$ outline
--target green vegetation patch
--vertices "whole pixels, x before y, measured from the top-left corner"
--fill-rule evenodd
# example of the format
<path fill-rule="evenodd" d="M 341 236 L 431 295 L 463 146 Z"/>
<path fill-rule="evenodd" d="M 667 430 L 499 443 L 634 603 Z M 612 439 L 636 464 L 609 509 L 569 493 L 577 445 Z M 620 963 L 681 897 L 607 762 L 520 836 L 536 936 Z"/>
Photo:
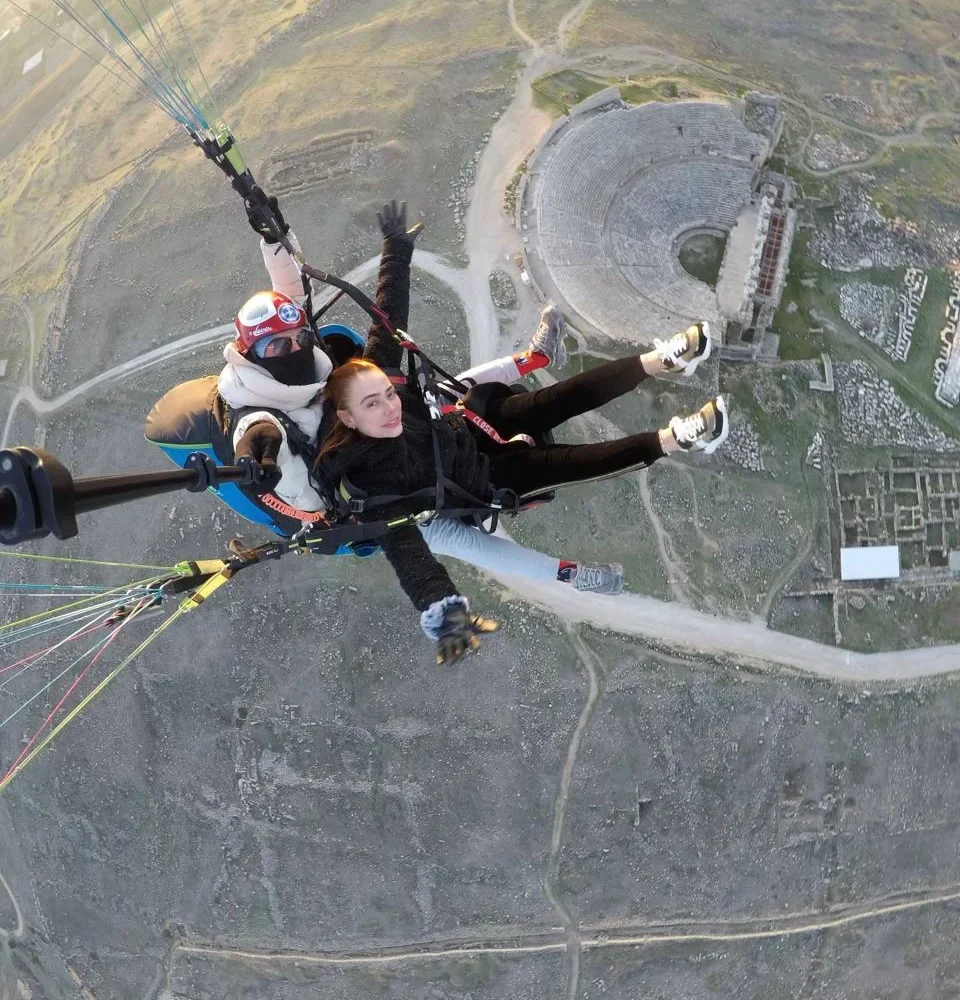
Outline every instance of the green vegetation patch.
<path fill-rule="evenodd" d="M 935 591 L 905 589 L 861 595 L 839 596 L 838 619 L 843 647 L 866 652 L 901 649 L 955 642 L 960 638 L 960 588 L 953 587 Z"/>
<path fill-rule="evenodd" d="M 533 82 L 534 99 L 537 106 L 557 116 L 567 114 L 571 108 L 593 94 L 610 85 L 604 79 L 574 70 L 564 70 L 559 72 L 543 76 Z"/>
<path fill-rule="evenodd" d="M 886 215 L 891 218 L 902 217 L 913 221 L 937 223 L 956 221 L 960 208 L 960 145 L 931 147 L 890 147 L 875 168 L 877 180 L 871 187 L 871 195 Z"/>
<path fill-rule="evenodd" d="M 708 285 L 712 288 L 716 287 L 726 246 L 726 237 L 708 233 L 696 233 L 685 240 L 679 250 L 679 261 L 684 270 L 692 276 Z"/>
<path fill-rule="evenodd" d="M 940 353 L 940 334 L 946 324 L 946 309 L 950 291 L 949 273 L 942 269 L 931 269 L 926 271 L 928 282 L 924 298 L 918 314 L 917 321 L 906 365 L 917 384 L 928 386 L 933 391 L 933 377 L 934 365 Z"/>
<path fill-rule="evenodd" d="M 557 116 L 568 113 L 573 106 L 595 93 L 608 87 L 617 86 L 624 101 L 629 104 L 638 105 L 651 102 L 695 97 L 704 98 L 712 97 L 719 93 L 732 93 L 722 81 L 703 76 L 654 76 L 629 79 L 625 84 L 622 77 L 602 77 L 574 70 L 563 70 L 538 78 L 532 85 L 537 106 Z"/>
<path fill-rule="evenodd" d="M 785 360 L 798 360 L 818 358 L 821 352 L 829 349 L 828 338 L 821 331 L 821 322 L 814 317 L 814 312 L 824 306 L 824 287 L 832 277 L 831 273 L 808 253 L 809 231 L 798 232 L 792 248 L 788 276 L 780 308 L 774 319 L 773 330 L 780 335 L 780 356 Z"/>

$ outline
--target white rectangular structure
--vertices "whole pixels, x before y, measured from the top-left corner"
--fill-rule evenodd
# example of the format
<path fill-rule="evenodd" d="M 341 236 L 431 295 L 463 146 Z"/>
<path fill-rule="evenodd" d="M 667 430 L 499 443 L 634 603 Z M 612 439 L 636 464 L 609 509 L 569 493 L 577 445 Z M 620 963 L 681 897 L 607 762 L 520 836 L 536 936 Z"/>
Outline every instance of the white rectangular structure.
<path fill-rule="evenodd" d="M 34 69 L 41 63 L 43 56 L 43 50 L 41 50 L 26 60 L 23 65 L 22 76 Z"/>
<path fill-rule="evenodd" d="M 899 546 L 888 546 L 849 547 L 840 549 L 841 581 L 895 579 L 900 577 L 900 559 Z"/>

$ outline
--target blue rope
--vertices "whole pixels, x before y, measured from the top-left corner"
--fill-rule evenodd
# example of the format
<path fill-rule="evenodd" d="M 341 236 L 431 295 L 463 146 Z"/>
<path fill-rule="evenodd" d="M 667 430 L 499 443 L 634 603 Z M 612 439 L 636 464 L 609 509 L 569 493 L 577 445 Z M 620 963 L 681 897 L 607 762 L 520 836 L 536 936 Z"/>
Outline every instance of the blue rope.
<path fill-rule="evenodd" d="M 124 597 L 111 602 L 106 602 L 67 613 L 54 618 L 47 617 L 6 633 L 0 639 L 0 651 L 40 635 L 46 634 L 75 623 L 94 619 L 105 612 L 113 612 L 128 603 L 128 599 Z"/>
<path fill-rule="evenodd" d="M 178 106 L 181 112 L 186 114 L 197 113 L 200 129 L 209 127 L 198 109 L 192 106 L 191 102 L 175 91 L 169 86 L 156 69 L 132 42 L 117 22 L 99 0 L 92 0 L 94 5 L 118 34 L 123 42 L 130 48 L 137 59 L 148 71 L 174 106 Z"/>
<path fill-rule="evenodd" d="M 147 89 L 149 98 L 167 114 L 175 119 L 186 128 L 190 129 L 190 124 L 176 108 L 159 92 L 149 85 L 108 43 L 63 0 L 51 0 L 55 5 L 83 29 L 99 45 L 103 48 L 138 81 Z"/>
<path fill-rule="evenodd" d="M 159 57 L 159 61 L 166 69 L 172 79 L 172 84 L 168 83 L 153 63 L 142 54 L 101 5 L 94 0 L 95 4 L 115 28 L 124 40 L 150 68 L 155 76 L 171 94 L 176 94 L 182 106 L 187 106 L 205 128 L 209 127 L 202 110 L 192 98 L 189 89 L 172 59 L 152 15 L 149 19 L 160 46 L 152 40 L 137 15 L 125 0 L 119 0 L 120 5 L 128 14 L 145 40 Z"/>
<path fill-rule="evenodd" d="M 115 587 L 104 585 L 53 584 L 41 583 L 16 583 L 0 581 L 0 589 L 10 590 L 37 591 L 57 592 L 55 596 L 69 596 L 75 593 L 106 593 L 116 591 Z M 148 588 L 132 588 L 130 593 L 141 596 L 150 592 Z M 63 591 L 70 591 L 64 595 Z"/>

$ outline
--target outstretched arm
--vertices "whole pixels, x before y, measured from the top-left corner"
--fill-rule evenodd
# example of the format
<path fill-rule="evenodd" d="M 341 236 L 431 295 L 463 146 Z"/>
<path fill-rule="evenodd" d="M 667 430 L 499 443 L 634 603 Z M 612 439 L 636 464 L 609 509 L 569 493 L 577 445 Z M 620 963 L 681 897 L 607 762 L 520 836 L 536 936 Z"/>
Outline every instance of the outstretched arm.
<path fill-rule="evenodd" d="M 282 244 L 276 243 L 271 244 L 261 237 L 261 250 L 265 267 L 270 278 L 272 289 L 287 296 L 299 305 L 304 306 L 306 301 L 302 278 L 296 262 Z M 300 252 L 300 246 L 295 234 L 291 230 L 287 235 L 296 252 Z"/>
<path fill-rule="evenodd" d="M 415 526 L 392 531 L 381 540 L 381 545 L 403 588 L 420 612 L 420 625 L 425 634 L 437 644 L 437 664 L 449 664 L 480 644 L 477 635 L 498 629 L 496 622 L 471 614 L 467 598 L 459 594 L 444 568 L 431 554 L 423 537 Z"/>
<path fill-rule="evenodd" d="M 415 239 L 423 227 L 418 223 L 407 229 L 406 204 L 394 201 L 384 205 L 378 215 L 378 221 L 384 237 L 376 293 L 376 303 L 387 315 L 392 325 L 398 330 L 406 330 L 409 315 L 410 269 Z M 377 321 L 368 330 L 364 356 L 383 368 L 398 368 L 403 361 L 403 351 L 392 336 Z"/>
<path fill-rule="evenodd" d="M 402 588 L 419 612 L 424 612 L 432 605 L 447 598 L 460 597 L 459 592 L 442 564 L 432 555 L 424 538 L 417 527 L 410 526 L 393 530 L 379 540 L 387 559 L 393 568 Z"/>
<path fill-rule="evenodd" d="M 262 237 L 260 245 L 265 266 L 271 281 L 272 289 L 287 296 L 300 305 L 304 305 L 306 300 L 301 274 L 296 262 L 291 255 L 279 241 L 273 230 L 264 223 L 260 213 L 254 205 L 245 202 L 249 226 Z M 283 216 L 276 196 L 267 196 L 267 202 L 281 231 L 290 242 L 295 252 L 299 253 L 301 249 L 296 236 L 290 229 Z"/>

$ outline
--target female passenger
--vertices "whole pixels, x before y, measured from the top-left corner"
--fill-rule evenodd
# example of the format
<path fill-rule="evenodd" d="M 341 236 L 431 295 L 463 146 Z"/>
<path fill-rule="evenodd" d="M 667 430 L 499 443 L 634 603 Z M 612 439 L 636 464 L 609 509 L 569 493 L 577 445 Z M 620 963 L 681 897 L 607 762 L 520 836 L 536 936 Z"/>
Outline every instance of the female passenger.
<path fill-rule="evenodd" d="M 326 399 L 335 419 L 323 439 L 314 470 L 321 491 L 333 496 L 344 478 L 369 496 L 404 496 L 436 485 L 434 433 L 438 442 L 443 475 L 471 496 L 487 502 L 496 488 L 508 488 L 521 497 L 561 485 L 610 477 L 646 467 L 667 454 L 701 451 L 710 454 L 726 439 L 729 428 L 724 398 L 710 399 L 693 415 L 672 418 L 665 428 L 602 443 L 582 445 L 530 445 L 514 437 L 544 434 L 570 418 L 590 411 L 634 389 L 653 376 L 681 373 L 688 376 L 711 352 L 708 325 L 698 323 L 644 354 L 611 362 L 544 389 L 515 396 L 506 385 L 488 384 L 472 388 L 463 401 L 465 407 L 481 414 L 508 443 L 499 445 L 454 412 L 433 423 L 426 406 L 417 393 L 399 393 L 382 368 L 399 368 L 403 349 L 375 323 L 368 333 L 365 355 L 334 370 L 327 381 Z M 484 631 L 483 620 L 471 617 L 468 605 L 415 526 L 393 531 L 380 542 L 404 589 L 421 614 L 421 627 L 438 645 L 438 662 L 449 662 L 477 644 L 476 631 Z M 409 266 L 414 246 L 397 219 L 396 232 L 386 227 L 376 300 L 398 327 L 405 329 L 409 302 Z M 371 511 L 370 518 L 390 517 L 430 508 L 420 497 Z"/>

